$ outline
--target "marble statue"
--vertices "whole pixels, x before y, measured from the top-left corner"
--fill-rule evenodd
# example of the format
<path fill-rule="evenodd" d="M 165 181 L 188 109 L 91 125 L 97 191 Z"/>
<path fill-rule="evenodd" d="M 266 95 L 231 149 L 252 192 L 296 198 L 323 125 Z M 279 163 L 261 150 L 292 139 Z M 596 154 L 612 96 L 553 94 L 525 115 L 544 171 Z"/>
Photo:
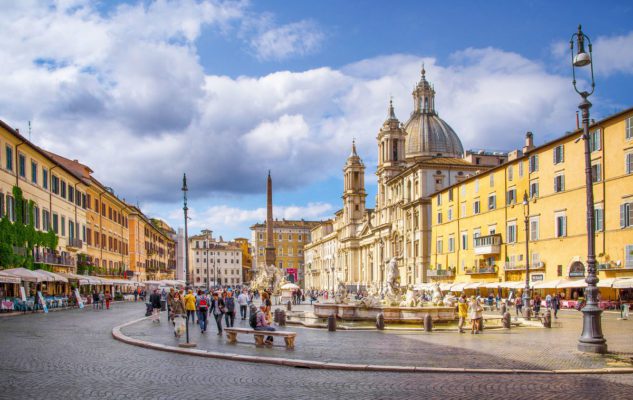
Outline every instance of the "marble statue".
<path fill-rule="evenodd" d="M 445 295 L 442 301 L 444 306 L 449 307 L 454 307 L 456 304 L 458 300 L 458 298 L 451 294 L 446 294 L 448 295 Z"/>
<path fill-rule="evenodd" d="M 443 304 L 443 300 L 440 288 L 440 286 L 439 282 L 436 282 L 433 287 L 432 292 L 432 301 L 431 299 L 432 304 L 438 306 Z"/>
<path fill-rule="evenodd" d="M 280 269 L 273 265 L 266 266 L 264 265 L 259 268 L 255 277 L 251 282 L 251 288 L 254 289 L 263 290 L 272 289 L 273 294 L 280 292 L 280 289 L 283 284 L 286 283 L 282 273 Z"/>

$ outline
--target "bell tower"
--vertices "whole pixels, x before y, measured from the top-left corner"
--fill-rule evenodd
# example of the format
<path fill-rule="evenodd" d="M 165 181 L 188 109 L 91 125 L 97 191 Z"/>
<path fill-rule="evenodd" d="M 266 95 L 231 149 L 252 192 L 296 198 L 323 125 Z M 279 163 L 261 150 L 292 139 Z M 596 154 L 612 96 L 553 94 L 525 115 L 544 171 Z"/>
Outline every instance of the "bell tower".
<path fill-rule="evenodd" d="M 385 194 L 385 182 L 406 168 L 405 155 L 405 143 L 406 133 L 403 128 L 395 113 L 392 100 L 390 99 L 387 118 L 380 129 L 377 136 L 378 146 L 378 165 L 376 173 L 378 177 L 378 189 L 376 207 L 381 209 L 384 204 Z"/>
<path fill-rule="evenodd" d="M 356 152 L 355 140 L 352 145 L 352 151 L 347 160 L 343 170 L 344 174 L 344 189 L 343 193 L 344 213 L 345 223 L 357 223 L 363 218 L 365 211 L 365 201 L 366 195 L 364 183 L 364 177 L 365 167 L 361 159 Z"/>

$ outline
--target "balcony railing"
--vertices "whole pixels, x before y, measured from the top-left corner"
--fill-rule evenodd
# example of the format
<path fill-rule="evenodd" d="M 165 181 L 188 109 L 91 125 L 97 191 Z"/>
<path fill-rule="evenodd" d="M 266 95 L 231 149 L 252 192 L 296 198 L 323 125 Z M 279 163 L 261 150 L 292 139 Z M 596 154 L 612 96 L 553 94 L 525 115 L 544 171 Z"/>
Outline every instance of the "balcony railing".
<path fill-rule="evenodd" d="M 75 238 L 70 238 L 72 239 L 68 239 L 68 242 L 67 247 L 73 248 L 80 249 L 82 248 L 83 244 L 82 240 Z"/>
<path fill-rule="evenodd" d="M 75 260 L 73 257 L 65 256 L 59 256 L 51 254 L 35 254 L 34 259 L 34 263 L 43 264 L 55 265 L 60 266 L 71 267 L 75 266 Z"/>
<path fill-rule="evenodd" d="M 474 246 L 475 254 L 479 255 L 500 254 L 501 234 L 494 234 L 492 235 L 482 236 L 474 238 Z"/>
<path fill-rule="evenodd" d="M 609 263 L 605 264 L 599 264 L 598 266 L 598 270 L 602 270 L 617 271 L 622 270 L 620 271 L 629 270 L 633 270 L 633 263 L 626 263 L 622 265 L 618 266 L 617 264 L 613 263 Z"/>
<path fill-rule="evenodd" d="M 497 267 L 495 266 L 485 266 L 481 267 L 468 269 L 465 269 L 465 273 L 470 275 L 477 274 L 496 274 L 497 272 Z"/>
<path fill-rule="evenodd" d="M 427 276 L 430 277 L 453 277 L 455 273 L 451 270 L 442 269 L 438 269 L 436 270 L 427 270 Z"/>
<path fill-rule="evenodd" d="M 516 271 L 525 270 L 525 265 L 519 264 L 508 263 L 504 264 L 504 270 L 507 271 Z M 545 265 L 543 262 L 535 262 L 537 263 L 533 263 L 529 266 L 529 270 L 540 270 L 544 269 Z"/>

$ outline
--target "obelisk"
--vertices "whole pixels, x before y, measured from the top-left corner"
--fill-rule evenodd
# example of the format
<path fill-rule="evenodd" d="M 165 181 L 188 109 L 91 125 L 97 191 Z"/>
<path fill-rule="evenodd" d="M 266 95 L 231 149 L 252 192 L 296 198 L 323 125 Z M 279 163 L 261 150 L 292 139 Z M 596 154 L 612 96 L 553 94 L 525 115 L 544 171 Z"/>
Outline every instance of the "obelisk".
<path fill-rule="evenodd" d="M 272 181 L 270 173 L 270 169 L 268 173 L 267 184 L 267 205 L 266 234 L 265 261 L 266 266 L 276 265 L 276 258 L 274 242 L 273 223 L 274 223 L 273 218 L 272 190 Z"/>

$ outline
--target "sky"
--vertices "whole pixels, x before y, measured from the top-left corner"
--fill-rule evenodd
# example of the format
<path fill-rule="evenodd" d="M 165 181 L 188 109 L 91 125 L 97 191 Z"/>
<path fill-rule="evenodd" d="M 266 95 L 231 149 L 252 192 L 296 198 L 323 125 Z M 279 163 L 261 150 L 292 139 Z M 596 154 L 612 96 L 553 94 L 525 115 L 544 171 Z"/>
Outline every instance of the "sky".
<path fill-rule="evenodd" d="M 571 84 L 569 41 L 580 22 L 593 43 L 596 88 L 591 113 L 596 120 L 633 106 L 633 1 L 572 2 L 532 1 L 276 1 L 172 1 L 0 0 L 0 119 L 25 133 L 31 120 L 31 141 L 44 148 L 92 167 L 95 177 L 152 217 L 162 218 L 176 228 L 183 226 L 182 175 L 187 173 L 191 233 L 207 228 L 223 238 L 250 237 L 250 225 L 265 220 L 267 171 L 273 175 L 275 218 L 318 220 L 329 218 L 341 207 L 342 169 L 354 139 L 366 167 L 367 208 L 375 206 L 376 135 L 387 115 L 388 100 L 392 97 L 397 117 L 405 123 L 413 107 L 411 91 L 419 80 L 422 64 L 436 91 L 436 110 L 459 136 L 465 148 L 508 151 L 522 146 L 525 131 L 533 131 L 537 145 L 575 129 L 578 98 Z M 579 85 L 588 85 L 587 74 L 579 75 Z"/>

